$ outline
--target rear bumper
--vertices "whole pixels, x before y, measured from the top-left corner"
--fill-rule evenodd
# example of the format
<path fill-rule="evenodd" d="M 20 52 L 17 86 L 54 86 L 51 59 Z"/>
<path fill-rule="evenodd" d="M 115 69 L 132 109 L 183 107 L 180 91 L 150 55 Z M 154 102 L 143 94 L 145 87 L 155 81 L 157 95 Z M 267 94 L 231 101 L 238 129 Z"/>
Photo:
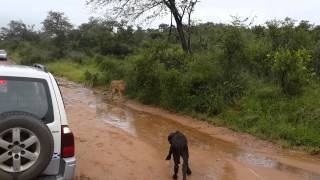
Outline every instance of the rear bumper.
<path fill-rule="evenodd" d="M 59 173 L 59 175 L 55 176 L 47 176 L 39 178 L 38 180 L 72 180 L 74 177 L 75 176 L 76 160 L 73 156 L 72 158 L 64 158 L 61 162 Z"/>
<path fill-rule="evenodd" d="M 61 176 L 57 178 L 60 180 L 71 180 L 73 179 L 75 175 L 76 161 L 74 157 L 70 158 L 64 158 L 62 162 L 62 166 L 61 164 L 60 169 L 59 176 Z"/>

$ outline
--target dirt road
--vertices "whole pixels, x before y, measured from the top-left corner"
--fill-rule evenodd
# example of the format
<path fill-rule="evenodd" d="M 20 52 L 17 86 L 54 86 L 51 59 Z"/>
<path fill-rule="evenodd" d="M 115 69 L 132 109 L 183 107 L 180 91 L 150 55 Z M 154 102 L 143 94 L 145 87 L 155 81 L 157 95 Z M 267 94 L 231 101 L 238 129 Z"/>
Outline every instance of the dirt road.
<path fill-rule="evenodd" d="M 132 101 L 116 104 L 111 102 L 105 97 L 100 94 L 76 84 L 63 80 L 60 83 L 71 127 L 75 134 L 78 164 L 77 171 L 77 179 L 84 180 L 160 180 L 171 179 L 173 163 L 164 160 L 168 150 L 167 135 L 173 131 L 180 130 L 188 136 L 191 156 L 190 163 L 193 173 L 189 180 L 268 180 L 299 179 L 320 180 L 320 159 L 297 152 L 285 151 L 270 143 L 258 140 L 247 135 L 236 133 L 223 128 L 216 128 L 205 123 L 186 117 L 173 114 L 159 109 L 141 105 Z"/>
<path fill-rule="evenodd" d="M 14 64 L 13 61 L 12 61 L 8 59 L 9 60 L 3 61 L 5 60 L 0 60 L 0 64 Z"/>

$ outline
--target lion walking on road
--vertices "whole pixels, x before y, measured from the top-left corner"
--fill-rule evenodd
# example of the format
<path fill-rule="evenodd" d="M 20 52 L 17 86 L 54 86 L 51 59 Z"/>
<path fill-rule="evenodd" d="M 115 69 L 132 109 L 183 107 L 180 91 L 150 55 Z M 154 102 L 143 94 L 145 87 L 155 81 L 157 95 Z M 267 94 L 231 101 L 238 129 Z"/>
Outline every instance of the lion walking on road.
<path fill-rule="evenodd" d="M 112 101 L 114 98 L 114 96 L 116 96 L 120 98 L 121 100 L 123 97 L 126 85 L 124 81 L 122 80 L 115 80 L 111 82 L 111 87 L 110 85 L 111 91 Z"/>

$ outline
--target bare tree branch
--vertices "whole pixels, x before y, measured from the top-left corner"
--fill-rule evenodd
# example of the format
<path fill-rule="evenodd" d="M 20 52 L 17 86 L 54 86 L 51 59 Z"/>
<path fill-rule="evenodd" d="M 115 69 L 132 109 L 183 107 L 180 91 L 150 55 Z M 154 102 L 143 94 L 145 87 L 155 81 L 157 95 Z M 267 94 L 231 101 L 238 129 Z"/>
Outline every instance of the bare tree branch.
<path fill-rule="evenodd" d="M 135 21 L 139 19 L 143 19 L 147 21 L 151 20 L 157 17 L 166 15 L 170 12 L 175 20 L 177 25 L 177 30 L 179 34 L 181 45 L 184 50 L 188 52 L 190 51 L 186 41 L 183 22 L 184 22 L 184 17 L 186 13 L 190 15 L 189 18 L 191 17 L 191 13 L 194 11 L 194 7 L 198 0 L 87 0 L 87 4 L 92 6 L 95 10 L 102 9 L 105 11 L 107 15 L 116 19 L 127 19 L 130 21 Z"/>

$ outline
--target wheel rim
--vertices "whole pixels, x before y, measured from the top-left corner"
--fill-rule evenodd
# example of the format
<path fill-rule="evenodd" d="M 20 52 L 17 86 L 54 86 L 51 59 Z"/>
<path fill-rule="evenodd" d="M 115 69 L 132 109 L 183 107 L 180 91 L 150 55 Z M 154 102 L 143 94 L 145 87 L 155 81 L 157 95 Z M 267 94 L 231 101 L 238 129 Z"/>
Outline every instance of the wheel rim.
<path fill-rule="evenodd" d="M 38 159 L 40 154 L 40 142 L 38 138 L 32 131 L 20 127 L 16 127 L 0 132 L 0 169 L 11 173 L 15 173 L 24 171 L 28 169 L 33 166 Z"/>

